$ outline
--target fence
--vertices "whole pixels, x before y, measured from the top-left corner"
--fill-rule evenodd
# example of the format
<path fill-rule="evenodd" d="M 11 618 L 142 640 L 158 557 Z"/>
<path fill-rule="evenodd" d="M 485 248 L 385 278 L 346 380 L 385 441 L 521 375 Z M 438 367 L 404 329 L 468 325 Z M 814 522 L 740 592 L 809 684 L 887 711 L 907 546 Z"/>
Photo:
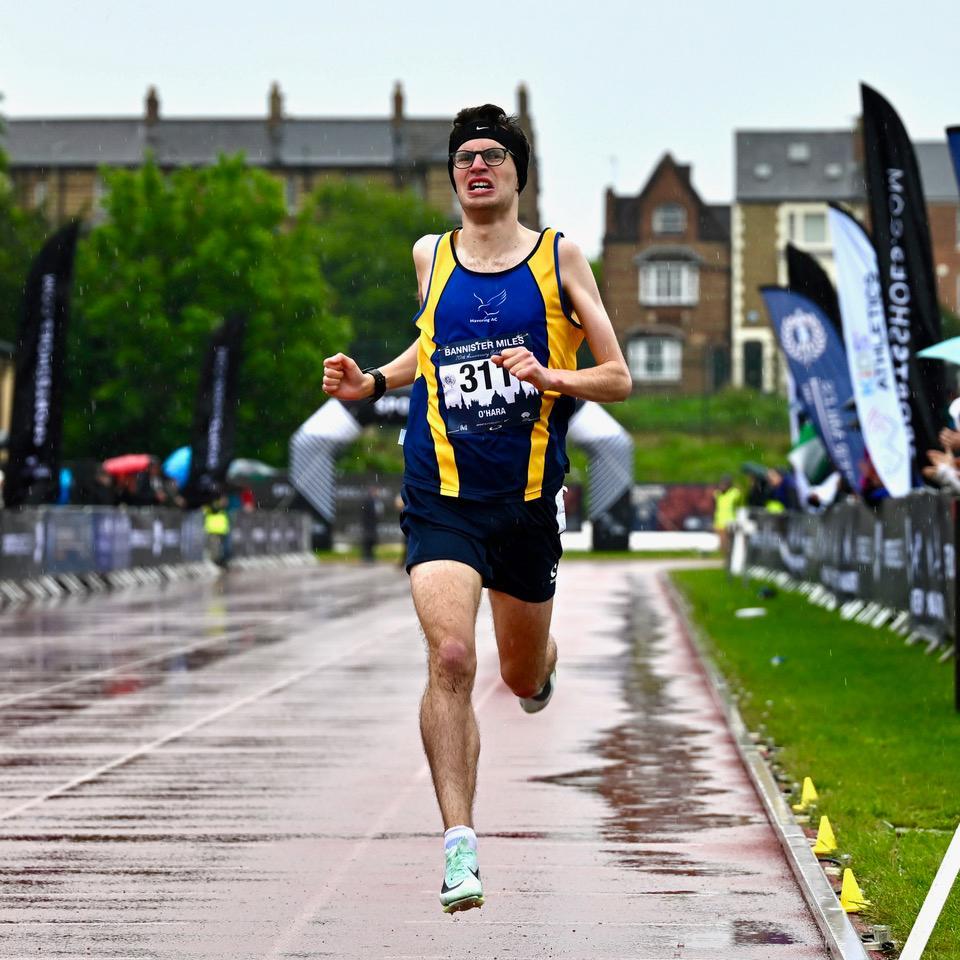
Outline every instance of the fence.
<path fill-rule="evenodd" d="M 160 508 L 60 507 L 39 507 L 0 510 L 0 580 L 27 580 L 50 575 L 104 574 L 131 568 L 167 566 L 204 560 L 205 537 L 202 513 Z M 256 511 L 233 516 L 230 553 L 237 558 L 271 554 L 299 553 L 310 550 L 310 518 L 304 513 L 289 511 Z"/>
<path fill-rule="evenodd" d="M 746 564 L 786 573 L 793 579 L 819 584 L 843 603 L 857 600 L 903 614 L 914 632 L 941 645 L 956 639 L 956 583 L 955 502 L 951 496 L 919 491 L 904 498 L 884 500 L 876 510 L 857 502 L 837 504 L 823 515 L 751 512 L 751 528 L 746 541 Z"/>

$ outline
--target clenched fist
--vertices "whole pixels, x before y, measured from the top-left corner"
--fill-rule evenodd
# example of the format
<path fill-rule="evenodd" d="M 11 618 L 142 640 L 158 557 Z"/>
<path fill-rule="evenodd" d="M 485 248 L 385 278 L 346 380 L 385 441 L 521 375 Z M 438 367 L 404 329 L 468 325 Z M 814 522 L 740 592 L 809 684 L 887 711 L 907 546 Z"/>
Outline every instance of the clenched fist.
<path fill-rule="evenodd" d="M 372 374 L 364 374 L 353 359 L 341 353 L 324 360 L 323 377 L 323 389 L 325 393 L 340 400 L 357 400 L 372 396 L 374 386 Z"/>

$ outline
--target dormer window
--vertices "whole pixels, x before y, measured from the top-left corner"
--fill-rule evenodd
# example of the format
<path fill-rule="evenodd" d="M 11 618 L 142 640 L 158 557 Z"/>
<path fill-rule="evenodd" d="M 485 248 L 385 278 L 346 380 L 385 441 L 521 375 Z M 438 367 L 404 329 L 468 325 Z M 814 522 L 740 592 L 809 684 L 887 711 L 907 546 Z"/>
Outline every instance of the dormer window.
<path fill-rule="evenodd" d="M 686 227 L 686 209 L 679 203 L 665 203 L 655 208 L 653 215 L 653 233 L 660 235 L 670 235 L 683 234 Z"/>

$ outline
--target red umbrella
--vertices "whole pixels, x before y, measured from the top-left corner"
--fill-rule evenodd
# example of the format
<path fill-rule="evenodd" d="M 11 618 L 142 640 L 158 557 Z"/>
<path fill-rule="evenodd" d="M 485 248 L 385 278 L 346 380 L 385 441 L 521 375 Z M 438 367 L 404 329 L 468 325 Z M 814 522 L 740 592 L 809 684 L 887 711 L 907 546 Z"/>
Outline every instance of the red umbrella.
<path fill-rule="evenodd" d="M 152 459 L 149 454 L 128 454 L 107 459 L 103 463 L 103 468 L 110 474 L 114 476 L 121 476 L 139 472 L 147 469 Z"/>

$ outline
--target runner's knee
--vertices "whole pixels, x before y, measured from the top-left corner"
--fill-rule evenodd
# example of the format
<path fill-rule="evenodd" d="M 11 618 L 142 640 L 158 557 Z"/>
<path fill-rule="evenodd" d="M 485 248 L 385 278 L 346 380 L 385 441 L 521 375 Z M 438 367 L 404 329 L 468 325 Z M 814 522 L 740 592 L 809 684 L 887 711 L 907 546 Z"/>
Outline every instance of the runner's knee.
<path fill-rule="evenodd" d="M 431 658 L 435 672 L 439 679 L 454 686 L 473 681 L 476 666 L 476 657 L 467 644 L 460 640 L 453 638 L 445 638 L 438 643 Z"/>

